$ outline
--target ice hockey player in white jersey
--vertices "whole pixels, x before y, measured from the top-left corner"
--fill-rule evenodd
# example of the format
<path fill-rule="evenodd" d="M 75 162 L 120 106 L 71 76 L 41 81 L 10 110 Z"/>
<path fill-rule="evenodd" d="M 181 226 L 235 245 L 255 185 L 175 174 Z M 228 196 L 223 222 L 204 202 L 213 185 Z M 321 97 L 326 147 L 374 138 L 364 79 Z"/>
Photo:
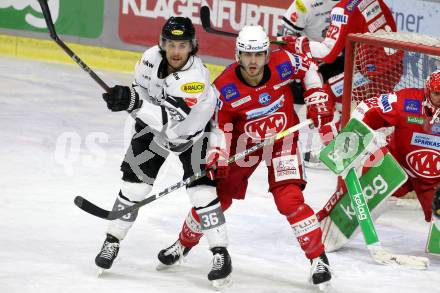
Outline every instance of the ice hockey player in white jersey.
<path fill-rule="evenodd" d="M 204 167 L 204 152 L 207 139 L 203 135 L 216 106 L 216 98 L 210 82 L 209 72 L 196 54 L 198 49 L 194 26 L 189 18 L 179 17 L 170 17 L 163 27 L 159 45 L 148 49 L 136 65 L 134 82 L 131 87 L 117 85 L 111 89 L 111 93 L 104 93 L 103 97 L 111 111 L 128 111 L 136 119 L 135 132 L 121 166 L 122 176 L 122 185 L 113 208 L 118 211 L 144 199 L 151 191 L 159 170 L 171 152 L 177 153 L 184 169 L 184 178 L 189 177 Z M 206 236 L 215 258 L 221 257 L 227 260 L 223 268 L 214 267 L 207 277 L 212 281 L 226 278 L 231 273 L 231 261 L 226 247 L 228 242 L 224 217 L 214 188 L 203 183 L 212 184 L 208 179 L 201 179 L 191 188 L 187 188 L 190 199 L 198 214 L 203 219 L 209 213 L 209 218 L 217 221 L 205 221 L 201 228 Z M 108 227 L 106 239 L 94 262 L 101 270 L 110 268 L 119 251 L 119 246 L 136 219 L 138 212 L 136 211 L 111 222 Z M 175 252 L 161 257 L 174 257 L 179 254 Z M 180 249 L 176 245 L 175 250 Z"/>
<path fill-rule="evenodd" d="M 320 42 L 324 40 L 328 28 L 330 24 L 330 13 L 332 9 L 340 0 L 294 0 L 285 13 L 282 18 L 282 25 L 279 30 L 278 35 L 283 36 L 287 35 L 302 36 L 306 36 L 312 40 Z"/>

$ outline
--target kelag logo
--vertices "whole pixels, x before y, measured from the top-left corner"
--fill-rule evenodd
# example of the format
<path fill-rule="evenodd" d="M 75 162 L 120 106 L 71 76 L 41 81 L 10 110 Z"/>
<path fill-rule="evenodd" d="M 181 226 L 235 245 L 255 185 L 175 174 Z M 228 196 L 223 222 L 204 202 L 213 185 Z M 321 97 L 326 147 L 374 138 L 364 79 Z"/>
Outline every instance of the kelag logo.
<path fill-rule="evenodd" d="M 84 37 L 89 38 L 96 38 L 101 35 L 103 28 L 103 20 L 104 0 L 48 0 L 48 5 L 58 33 L 62 35 L 67 35 Z M 39 4 L 37 0 L 0 0 L 0 28 L 16 29 L 41 32 L 46 30 L 46 24 Z"/>

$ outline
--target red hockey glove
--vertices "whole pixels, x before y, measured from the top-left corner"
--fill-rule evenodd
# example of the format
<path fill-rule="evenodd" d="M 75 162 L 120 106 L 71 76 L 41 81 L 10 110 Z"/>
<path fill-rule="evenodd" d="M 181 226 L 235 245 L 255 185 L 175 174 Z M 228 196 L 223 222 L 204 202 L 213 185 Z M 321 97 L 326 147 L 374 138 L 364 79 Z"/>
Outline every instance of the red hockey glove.
<path fill-rule="evenodd" d="M 206 168 L 208 171 L 206 176 L 211 180 L 215 180 L 217 178 L 223 178 L 227 177 L 229 172 L 228 167 L 227 159 L 228 155 L 226 151 L 219 148 L 213 148 L 208 151 L 206 158 Z"/>
<path fill-rule="evenodd" d="M 297 37 L 292 35 L 288 35 L 286 36 L 278 37 L 277 39 L 281 41 L 284 41 L 286 44 L 281 45 L 282 48 L 294 54 L 303 54 L 310 58 L 312 58 L 310 50 L 309 42 L 308 38 L 303 36 L 299 37 Z"/>
<path fill-rule="evenodd" d="M 304 93 L 305 97 L 305 102 L 307 109 L 307 113 L 306 117 L 313 120 L 314 126 L 318 128 L 332 121 L 334 113 L 333 107 L 333 103 L 329 99 L 329 95 L 321 89 L 314 88 L 308 90 Z"/>

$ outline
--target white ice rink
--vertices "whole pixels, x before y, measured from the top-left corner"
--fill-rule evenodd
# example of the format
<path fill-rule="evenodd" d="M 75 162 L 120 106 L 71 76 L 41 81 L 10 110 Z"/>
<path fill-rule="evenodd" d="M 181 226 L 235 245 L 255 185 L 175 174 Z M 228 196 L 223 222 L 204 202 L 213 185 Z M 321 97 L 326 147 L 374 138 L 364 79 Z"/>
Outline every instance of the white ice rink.
<path fill-rule="evenodd" d="M 75 195 L 81 195 L 107 209 L 111 209 L 120 184 L 119 166 L 124 154 L 124 128 L 130 124 L 126 113 L 110 113 L 101 98 L 101 88 L 76 65 L 64 65 L 0 57 L 0 292 L 83 293 L 135 293 L 214 292 L 207 279 L 211 256 L 206 240 L 192 250 L 183 264 L 167 271 L 156 271 L 157 253 L 174 242 L 190 206 L 188 198 L 183 190 L 168 195 L 142 208 L 135 224 L 122 244 L 119 257 L 110 271 L 97 279 L 94 259 L 104 239 L 107 222 L 81 211 L 72 203 Z M 237 202 L 226 212 L 230 241 L 229 249 L 233 263 L 233 285 L 224 292 L 271 293 L 280 292 L 317 292 L 307 282 L 310 265 L 299 247 L 287 222 L 277 211 L 265 182 L 265 168 L 260 168 L 253 178 L 246 200 Z M 440 257 L 430 256 L 431 265 L 427 272 L 374 264 L 362 240 L 359 236 L 344 249 L 327 255 L 335 272 L 331 292 L 356 293 L 363 292 L 388 293 L 419 292 L 440 292 Z M 377 230 L 383 246 L 396 253 L 423 256 L 428 230 L 420 209 L 402 207 L 392 209 L 377 222 Z M 321 208 L 334 189 L 334 178 L 328 171 L 308 170 L 309 184 L 305 191 L 306 200 L 315 210 Z M 177 158 L 173 157 L 161 174 L 156 191 L 180 179 L 181 173 Z M 108 72 L 97 72 L 110 85 L 131 83 L 131 75 Z"/>

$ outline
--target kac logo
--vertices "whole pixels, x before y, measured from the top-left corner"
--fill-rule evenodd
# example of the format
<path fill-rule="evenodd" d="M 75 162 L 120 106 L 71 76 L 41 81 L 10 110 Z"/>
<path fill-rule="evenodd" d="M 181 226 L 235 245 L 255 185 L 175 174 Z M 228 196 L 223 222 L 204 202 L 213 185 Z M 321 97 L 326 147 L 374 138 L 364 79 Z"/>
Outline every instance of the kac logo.
<path fill-rule="evenodd" d="M 438 167 L 440 163 L 440 159 L 439 152 L 434 150 L 424 149 L 416 150 L 408 154 L 406 157 L 407 164 L 414 173 L 421 177 L 428 178 L 436 178 L 440 177 L 440 171 Z"/>
<path fill-rule="evenodd" d="M 263 105 L 267 105 L 270 101 L 271 97 L 268 93 L 262 93 L 261 95 L 260 93 L 259 99 L 259 103 Z"/>

